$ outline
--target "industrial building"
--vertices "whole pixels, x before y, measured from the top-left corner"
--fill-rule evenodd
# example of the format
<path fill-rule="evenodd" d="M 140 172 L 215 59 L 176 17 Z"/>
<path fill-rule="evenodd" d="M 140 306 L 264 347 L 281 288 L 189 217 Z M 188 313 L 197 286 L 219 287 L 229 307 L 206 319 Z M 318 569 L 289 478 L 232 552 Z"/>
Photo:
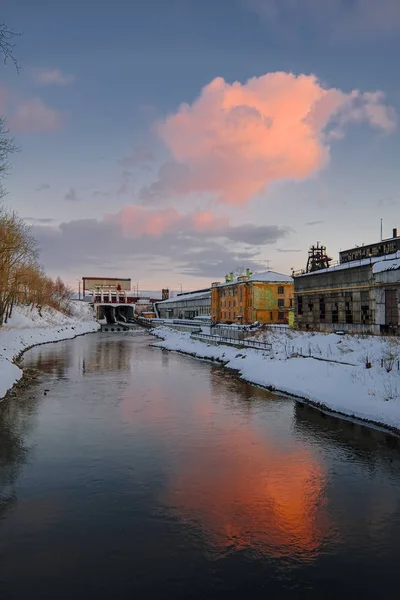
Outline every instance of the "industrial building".
<path fill-rule="evenodd" d="M 294 293 L 293 278 L 287 275 L 269 271 L 253 274 L 247 269 L 246 274 L 236 277 L 232 273 L 226 276 L 224 283 L 214 282 L 211 288 L 211 314 L 213 323 L 229 323 L 248 324 L 256 322 L 275 324 L 289 324 L 293 313 L 293 301 Z"/>
<path fill-rule="evenodd" d="M 350 262 L 356 260 L 361 260 L 365 258 L 388 255 L 400 251 L 400 239 L 397 228 L 394 228 L 392 238 L 384 239 L 373 244 L 357 246 L 347 250 L 341 251 L 339 254 L 339 262 L 342 263 Z"/>
<path fill-rule="evenodd" d="M 397 333 L 399 324 L 400 278 L 400 249 L 388 254 L 388 249 L 397 248 L 398 243 L 397 230 L 393 230 L 394 237 L 371 245 L 352 248 L 340 253 L 340 263 L 330 266 L 331 260 L 327 255 L 325 247 L 318 244 L 310 248 L 306 269 L 294 274 L 295 312 L 295 324 L 300 329 L 312 329 L 322 331 L 342 331 L 377 334 L 382 333 Z M 366 248 L 367 255 L 363 256 Z"/>
<path fill-rule="evenodd" d="M 159 318 L 168 319 L 178 318 L 185 319 L 192 319 L 198 316 L 209 316 L 211 311 L 211 295 L 210 288 L 206 288 L 188 293 L 181 293 L 174 297 L 161 301 L 155 302 L 154 306 L 155 306 L 156 313 Z"/>
<path fill-rule="evenodd" d="M 131 278 L 119 278 L 107 277 L 109 278 L 101 277 L 82 277 L 83 289 L 83 296 L 84 298 L 87 292 L 94 294 L 97 290 L 104 289 L 123 291 L 131 291 Z"/>

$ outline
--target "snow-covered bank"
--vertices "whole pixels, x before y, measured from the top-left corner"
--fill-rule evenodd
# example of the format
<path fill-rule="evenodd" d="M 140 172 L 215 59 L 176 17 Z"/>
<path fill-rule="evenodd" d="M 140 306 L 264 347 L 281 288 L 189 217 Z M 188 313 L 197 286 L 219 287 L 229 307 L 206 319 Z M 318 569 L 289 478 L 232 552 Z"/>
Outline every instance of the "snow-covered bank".
<path fill-rule="evenodd" d="M 72 317 L 48 307 L 41 308 L 40 315 L 36 308 L 31 309 L 23 306 L 14 308 L 12 317 L 4 327 L 0 329 L 0 399 L 4 397 L 7 392 L 22 376 L 22 371 L 14 364 L 13 360 L 26 349 L 35 345 L 67 339 L 98 330 L 99 326 L 95 321 L 92 309 L 88 304 L 81 302 L 72 302 Z"/>
<path fill-rule="evenodd" d="M 400 345 L 398 339 L 329 334 L 295 332 L 290 330 L 270 330 L 258 337 L 273 344 L 271 353 L 245 348 L 238 348 L 221 345 L 217 346 L 191 339 L 190 334 L 173 331 L 166 327 L 158 327 L 152 333 L 164 340 L 154 345 L 164 348 L 191 354 L 197 357 L 220 361 L 227 367 L 238 371 L 241 377 L 249 382 L 300 397 L 333 411 L 379 424 L 400 431 L 400 372 L 397 367 L 400 356 Z M 371 363 L 371 368 L 367 368 L 367 363 Z"/>

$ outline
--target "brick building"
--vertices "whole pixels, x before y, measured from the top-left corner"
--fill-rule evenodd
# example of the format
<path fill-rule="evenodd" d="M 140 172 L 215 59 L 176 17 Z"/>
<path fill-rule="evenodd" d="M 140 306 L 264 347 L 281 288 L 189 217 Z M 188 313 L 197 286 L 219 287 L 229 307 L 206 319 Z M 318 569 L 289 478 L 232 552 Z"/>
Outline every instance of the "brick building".
<path fill-rule="evenodd" d="M 287 275 L 270 271 L 254 274 L 247 271 L 246 275 L 234 277 L 232 273 L 226 277 L 225 283 L 213 282 L 211 289 L 211 314 L 213 323 L 234 323 L 249 324 L 257 321 L 264 323 L 279 323 L 283 324 L 289 322 L 289 313 L 293 311 L 293 299 L 294 293 L 293 278 Z"/>

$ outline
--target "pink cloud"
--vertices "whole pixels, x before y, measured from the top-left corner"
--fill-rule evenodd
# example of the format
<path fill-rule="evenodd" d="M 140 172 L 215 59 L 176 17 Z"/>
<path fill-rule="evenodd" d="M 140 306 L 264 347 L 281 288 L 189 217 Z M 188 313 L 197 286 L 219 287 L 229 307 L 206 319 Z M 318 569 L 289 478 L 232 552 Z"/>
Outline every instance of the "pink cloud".
<path fill-rule="evenodd" d="M 151 210 L 141 206 L 133 205 L 127 205 L 115 214 L 106 215 L 105 221 L 110 221 L 118 224 L 124 236 L 135 238 L 143 236 L 158 237 L 165 233 L 172 232 L 186 231 L 205 232 L 214 232 L 228 225 L 228 220 L 224 217 L 216 217 L 211 211 L 197 211 L 188 215 L 182 215 L 174 208 L 170 207 L 158 210 Z"/>
<path fill-rule="evenodd" d="M 300 180 L 307 178 L 325 166 L 329 159 L 329 140 L 342 135 L 344 125 L 350 122 L 365 122 L 389 133 L 396 127 L 396 117 L 393 109 L 385 105 L 382 92 L 364 93 L 357 91 L 347 93 L 334 88 L 326 89 L 315 76 L 300 75 L 278 72 L 252 78 L 244 84 L 237 82 L 230 84 L 219 76 L 203 88 L 199 97 L 191 104 L 182 104 L 177 112 L 156 125 L 156 132 L 170 150 L 173 160 L 161 167 L 158 180 L 142 193 L 144 199 L 169 194 L 186 195 L 192 192 L 213 193 L 220 202 L 235 205 L 243 205 L 274 181 L 285 179 Z"/>
<path fill-rule="evenodd" d="M 71 75 L 66 75 L 62 73 L 60 69 L 55 68 L 53 69 L 37 69 L 35 72 L 35 78 L 38 83 L 46 85 L 47 84 L 52 84 L 64 86 L 73 83 L 75 78 Z"/>
<path fill-rule="evenodd" d="M 52 132 L 61 129 L 65 119 L 65 114 L 48 106 L 39 98 L 32 98 L 21 102 L 9 119 L 11 129 L 17 132 L 26 133 Z"/>

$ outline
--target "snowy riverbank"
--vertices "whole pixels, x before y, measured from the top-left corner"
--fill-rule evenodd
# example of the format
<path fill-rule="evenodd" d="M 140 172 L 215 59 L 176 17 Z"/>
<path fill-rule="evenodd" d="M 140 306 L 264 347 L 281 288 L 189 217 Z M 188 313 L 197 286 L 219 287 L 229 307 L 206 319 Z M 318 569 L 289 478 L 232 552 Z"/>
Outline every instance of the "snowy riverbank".
<path fill-rule="evenodd" d="M 256 339 L 270 343 L 273 349 L 269 352 L 252 349 L 210 345 L 190 338 L 190 334 L 173 331 L 166 327 L 158 327 L 152 332 L 163 340 L 154 345 L 171 350 L 180 351 L 202 358 L 220 361 L 227 367 L 238 371 L 241 377 L 249 382 L 300 397 L 330 410 L 386 426 L 400 431 L 400 372 L 398 368 L 400 357 L 400 346 L 398 338 L 387 338 L 299 332 L 290 330 L 267 330 L 258 334 Z M 372 366 L 367 369 L 367 362 Z"/>
<path fill-rule="evenodd" d="M 72 316 L 68 316 L 53 309 L 46 307 L 42 308 L 40 317 L 37 308 L 19 307 L 14 308 L 12 317 L 4 327 L 0 329 L 0 399 L 4 397 L 7 392 L 22 376 L 22 372 L 13 361 L 20 353 L 30 347 L 40 344 L 68 339 L 97 330 L 99 326 L 95 321 L 92 309 L 88 304 L 81 302 L 72 302 Z"/>

